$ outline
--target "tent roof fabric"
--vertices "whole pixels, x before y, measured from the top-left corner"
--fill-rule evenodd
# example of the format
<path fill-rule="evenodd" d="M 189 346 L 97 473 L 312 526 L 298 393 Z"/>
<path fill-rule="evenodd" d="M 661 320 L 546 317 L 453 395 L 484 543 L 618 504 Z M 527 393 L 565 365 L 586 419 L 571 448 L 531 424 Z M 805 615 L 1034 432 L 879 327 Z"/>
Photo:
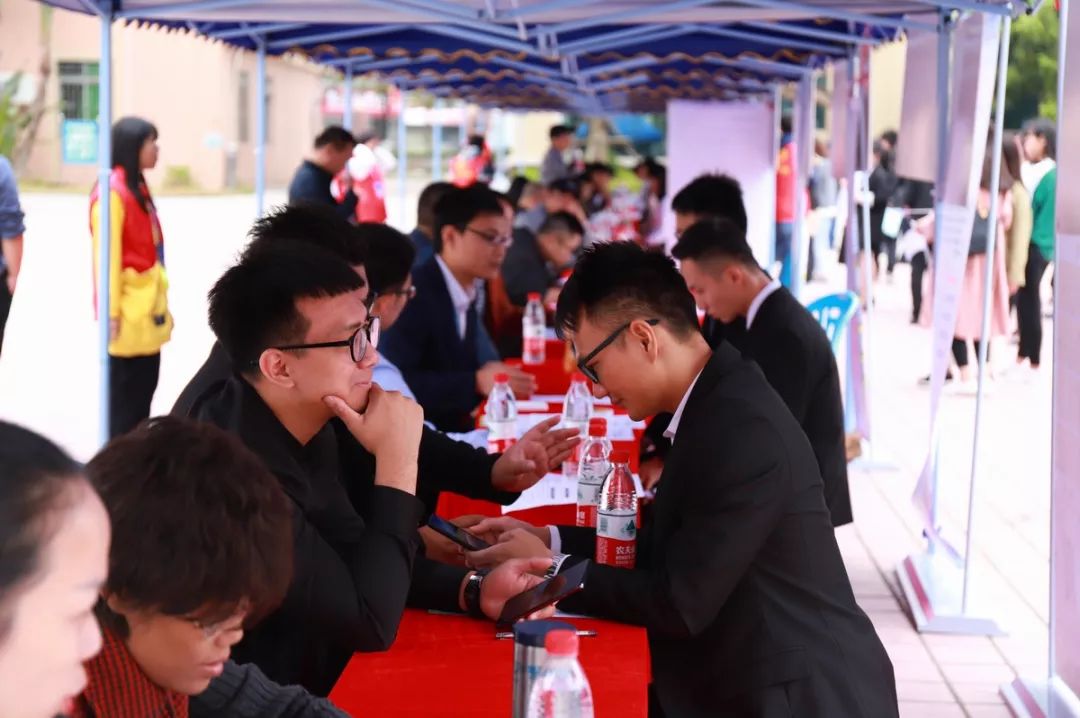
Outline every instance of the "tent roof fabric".
<path fill-rule="evenodd" d="M 723 99 L 770 91 L 773 84 L 800 79 L 809 71 L 846 57 L 858 46 L 890 41 L 904 29 L 933 29 L 943 5 L 969 5 L 996 12 L 1018 12 L 1020 0 L 885 0 L 554 0 L 42 0 L 54 6 L 92 14 L 108 1 L 119 19 L 189 31 L 252 51 L 264 42 L 268 54 L 294 53 L 342 72 L 351 69 L 357 75 L 376 71 L 404 89 L 422 88 L 437 95 L 512 108 L 567 109 L 584 112 L 656 111 L 670 98 Z"/>

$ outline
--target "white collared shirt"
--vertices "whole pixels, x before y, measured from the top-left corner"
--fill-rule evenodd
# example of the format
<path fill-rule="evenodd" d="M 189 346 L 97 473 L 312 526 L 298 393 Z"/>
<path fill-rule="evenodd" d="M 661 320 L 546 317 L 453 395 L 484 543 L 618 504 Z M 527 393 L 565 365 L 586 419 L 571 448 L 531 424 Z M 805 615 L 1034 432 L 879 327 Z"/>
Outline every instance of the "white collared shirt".
<path fill-rule="evenodd" d="M 690 385 L 680 402 L 670 421 L 668 426 L 663 435 L 674 443 L 674 439 L 681 421 L 682 415 L 695 386 L 700 377 L 702 372 L 700 370 Z"/>
<path fill-rule="evenodd" d="M 470 305 L 476 300 L 478 291 L 476 283 L 468 290 L 461 285 L 440 256 L 436 255 L 436 261 L 442 273 L 454 308 L 457 321 L 459 335 L 463 340 L 466 332 L 467 314 Z"/>
<path fill-rule="evenodd" d="M 767 298 L 780 289 L 782 285 L 779 279 L 774 279 L 756 295 L 752 301 L 747 313 L 746 322 L 747 329 L 750 328 L 760 308 Z"/>

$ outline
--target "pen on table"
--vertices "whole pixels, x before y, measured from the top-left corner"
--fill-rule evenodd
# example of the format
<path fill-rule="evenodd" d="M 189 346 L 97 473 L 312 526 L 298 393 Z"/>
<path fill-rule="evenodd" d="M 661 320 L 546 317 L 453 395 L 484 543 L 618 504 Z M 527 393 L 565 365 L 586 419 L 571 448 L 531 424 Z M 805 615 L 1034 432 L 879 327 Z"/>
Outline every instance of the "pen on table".
<path fill-rule="evenodd" d="M 576 632 L 579 637 L 597 637 L 597 631 L 593 630 L 577 630 Z M 498 632 L 494 635 L 496 639 L 512 639 L 514 636 L 513 632 Z"/>

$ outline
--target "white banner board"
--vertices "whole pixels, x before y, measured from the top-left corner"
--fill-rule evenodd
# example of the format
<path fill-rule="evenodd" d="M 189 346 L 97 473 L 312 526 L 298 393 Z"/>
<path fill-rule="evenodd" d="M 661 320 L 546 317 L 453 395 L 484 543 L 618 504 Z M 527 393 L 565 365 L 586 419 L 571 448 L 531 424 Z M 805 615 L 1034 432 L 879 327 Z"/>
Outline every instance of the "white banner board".
<path fill-rule="evenodd" d="M 775 212 L 776 184 L 774 162 L 774 148 L 776 141 L 772 106 L 768 103 L 758 101 L 724 102 L 671 101 L 668 108 L 667 153 L 668 168 L 667 181 L 668 195 L 666 199 L 663 229 L 669 247 L 675 243 L 675 220 L 670 208 L 670 198 L 700 174 L 720 173 L 732 176 L 741 183 L 748 219 L 748 241 L 762 267 L 767 265 L 771 255 L 771 243 Z"/>

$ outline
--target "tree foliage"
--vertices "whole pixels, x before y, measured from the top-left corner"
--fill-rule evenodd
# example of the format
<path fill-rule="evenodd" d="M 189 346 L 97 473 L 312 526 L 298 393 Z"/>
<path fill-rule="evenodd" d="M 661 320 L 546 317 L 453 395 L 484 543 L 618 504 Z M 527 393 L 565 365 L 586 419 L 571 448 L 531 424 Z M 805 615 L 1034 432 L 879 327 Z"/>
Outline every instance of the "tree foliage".
<path fill-rule="evenodd" d="M 1053 2 L 1045 2 L 1035 15 L 1018 17 L 1012 27 L 1005 114 L 1006 126 L 1019 127 L 1025 120 L 1038 116 L 1056 120 L 1057 107 L 1059 14 Z"/>

